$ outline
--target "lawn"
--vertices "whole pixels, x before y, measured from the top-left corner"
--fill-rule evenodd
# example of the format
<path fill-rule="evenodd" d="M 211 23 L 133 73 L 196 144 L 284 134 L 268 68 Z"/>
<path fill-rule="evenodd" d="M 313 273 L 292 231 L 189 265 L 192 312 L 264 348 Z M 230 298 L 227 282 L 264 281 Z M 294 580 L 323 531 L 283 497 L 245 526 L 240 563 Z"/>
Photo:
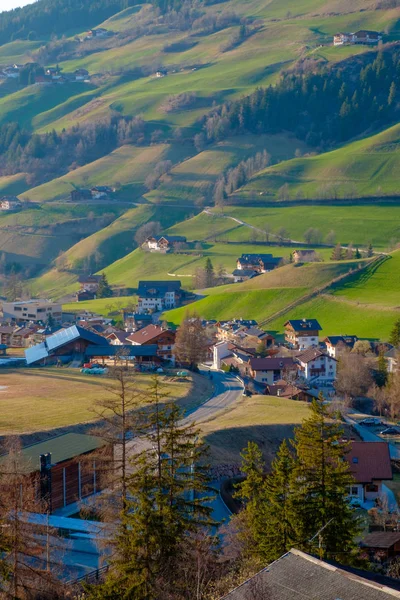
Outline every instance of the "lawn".
<path fill-rule="evenodd" d="M 245 292 L 240 292 L 224 293 L 211 295 L 192 304 L 166 312 L 163 316 L 167 321 L 176 324 L 180 324 L 188 312 L 195 312 L 201 317 L 205 319 L 230 319 L 234 318 L 253 319 L 261 321 L 276 312 L 303 295 L 308 291 L 303 288 L 286 288 L 284 289 L 275 289 L 257 290 Z"/>
<path fill-rule="evenodd" d="M 137 296 L 123 296 L 119 297 L 105 298 L 78 302 L 74 302 L 63 304 L 63 311 L 70 312 L 83 312 L 85 311 L 94 312 L 104 316 L 108 316 L 110 312 L 115 312 L 132 304 L 135 304 L 137 300 Z"/>
<path fill-rule="evenodd" d="M 42 368 L 38 369 L 24 369 L 0 372 L 0 380 L 1 434 L 18 434 L 46 430 L 89 422 L 96 419 L 93 407 L 96 401 L 109 398 L 111 393 L 104 388 L 110 382 L 107 378 L 84 376 L 77 369 Z M 206 378 L 195 375 L 185 382 L 176 381 L 165 383 L 165 390 L 170 394 L 169 398 L 178 400 L 183 409 L 192 409 L 210 396 L 212 386 Z M 138 389 L 145 390 L 151 379 L 151 375 L 137 374 L 135 377 Z"/>
<path fill-rule="evenodd" d="M 397 251 L 381 265 L 377 266 L 373 265 L 361 273 L 352 277 L 343 284 L 333 287 L 335 296 L 362 304 L 372 304 L 380 307 L 399 308 L 400 304 L 400 251 Z"/>
<path fill-rule="evenodd" d="M 375 204 L 358 204 L 346 206 L 280 206 L 275 208 L 265 207 L 245 207 L 227 206 L 224 211 L 227 216 L 231 216 L 262 229 L 268 226 L 273 233 L 283 226 L 286 230 L 289 237 L 299 241 L 303 241 L 305 231 L 310 227 L 319 229 L 325 237 L 332 229 L 336 234 L 336 240 L 343 244 L 352 243 L 361 247 L 371 242 L 376 249 L 386 249 L 391 242 L 400 242 L 400 205 L 386 203 L 382 201 Z M 229 220 L 225 226 L 229 226 Z M 231 226 L 235 224 L 231 221 Z"/>
<path fill-rule="evenodd" d="M 301 424 L 304 419 L 308 417 L 309 407 L 307 403 L 273 397 L 256 395 L 249 398 L 243 398 L 230 410 L 219 415 L 214 419 L 201 425 L 204 441 L 210 445 L 211 461 L 214 465 L 219 464 L 240 464 L 240 453 L 247 445 L 250 440 L 259 444 L 262 449 L 268 467 L 275 456 L 279 444 L 285 439 L 292 437 L 294 427 Z"/>

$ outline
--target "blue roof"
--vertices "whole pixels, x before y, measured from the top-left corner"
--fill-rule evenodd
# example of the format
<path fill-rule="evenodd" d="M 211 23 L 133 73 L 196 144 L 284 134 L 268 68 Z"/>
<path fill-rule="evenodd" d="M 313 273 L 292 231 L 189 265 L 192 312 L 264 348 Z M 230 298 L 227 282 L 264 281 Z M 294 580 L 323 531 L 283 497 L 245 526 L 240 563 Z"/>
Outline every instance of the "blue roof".
<path fill-rule="evenodd" d="M 312 330 L 322 330 L 322 328 L 319 323 L 316 319 L 301 319 L 297 320 L 289 320 L 285 323 L 285 327 L 289 323 L 293 328 L 296 331 L 301 331 L 309 329 Z"/>
<path fill-rule="evenodd" d="M 89 357 L 116 356 L 114 355 L 121 354 L 124 358 L 137 357 L 143 357 L 156 356 L 158 347 L 155 345 L 125 345 L 93 346 L 89 346 L 86 350 L 85 354 Z"/>

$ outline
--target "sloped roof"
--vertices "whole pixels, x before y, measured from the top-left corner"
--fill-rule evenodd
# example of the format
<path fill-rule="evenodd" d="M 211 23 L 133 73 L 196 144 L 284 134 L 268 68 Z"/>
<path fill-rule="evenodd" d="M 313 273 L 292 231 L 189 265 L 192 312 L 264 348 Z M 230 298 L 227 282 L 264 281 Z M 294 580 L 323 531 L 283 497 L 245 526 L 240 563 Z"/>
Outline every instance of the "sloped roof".
<path fill-rule="evenodd" d="M 274 358 L 268 357 L 266 358 L 250 358 L 249 362 L 251 369 L 256 371 L 261 370 L 277 370 L 282 369 L 286 367 L 291 367 L 295 365 L 294 360 L 290 357 L 282 357 Z"/>
<path fill-rule="evenodd" d="M 74 325 L 66 329 L 62 329 L 54 334 L 47 337 L 45 341 L 41 343 L 26 349 L 25 354 L 27 364 L 33 364 L 51 355 L 52 352 L 77 339 L 83 339 L 94 345 L 107 345 L 106 339 L 103 337 L 89 330 L 76 325 Z"/>
<path fill-rule="evenodd" d="M 386 442 L 368 442 L 352 441 L 350 450 L 346 456 L 346 459 L 350 465 L 350 469 L 357 483 L 371 483 L 375 480 L 390 480 L 393 478 L 390 458 L 389 447 Z"/>
<path fill-rule="evenodd" d="M 118 345 L 90 346 L 86 349 L 85 354 L 88 357 L 103 357 L 120 355 L 121 358 L 140 357 L 147 357 L 156 356 L 158 348 L 156 344 L 143 346 L 123 345 Z"/>
<path fill-rule="evenodd" d="M 181 281 L 139 281 L 138 288 L 138 295 L 141 297 L 162 297 L 168 292 L 176 291 L 175 292 L 180 291 L 181 287 Z"/>
<path fill-rule="evenodd" d="M 297 320 L 289 320 L 285 322 L 284 326 L 290 325 L 295 331 L 300 332 L 306 330 L 323 330 L 319 323 L 316 319 L 299 319 Z"/>
<path fill-rule="evenodd" d="M 150 340 L 155 339 L 161 334 L 167 330 L 162 327 L 154 324 L 150 324 L 137 331 L 132 333 L 127 337 L 127 341 L 129 341 L 135 344 L 142 344 L 146 343 Z"/>
<path fill-rule="evenodd" d="M 361 546 L 366 547 L 387 549 L 400 541 L 400 532 L 384 531 L 378 531 L 369 534 L 365 536 L 361 542 Z"/>
<path fill-rule="evenodd" d="M 333 346 L 337 346 L 339 343 L 343 343 L 350 347 L 354 346 L 355 342 L 358 340 L 357 336 L 340 335 L 338 336 L 329 336 L 324 339 L 324 343 L 328 343 Z"/>
<path fill-rule="evenodd" d="M 336 359 L 332 357 L 329 357 L 326 353 L 321 350 L 317 348 L 308 348 L 308 349 L 296 355 L 296 357 L 299 361 L 303 363 L 307 363 L 312 361 L 320 357 L 325 356 L 329 358 L 331 360 L 336 361 Z"/>
<path fill-rule="evenodd" d="M 255 270 L 249 269 L 235 269 L 232 273 L 233 276 L 237 276 L 248 277 L 254 276 L 257 272 Z"/>
<path fill-rule="evenodd" d="M 51 460 L 52 464 L 56 464 L 71 459 L 75 457 L 92 451 L 105 445 L 107 443 L 99 437 L 75 433 L 69 433 L 54 437 L 45 441 L 25 447 L 21 451 L 21 468 L 26 473 L 34 472 L 40 469 L 39 456 L 46 453 L 51 453 Z M 0 456 L 0 463 L 5 461 L 7 455 Z"/>
<path fill-rule="evenodd" d="M 253 598 L 277 600 L 391 600 L 400 597 L 400 586 L 398 581 L 362 571 L 336 565 L 323 561 L 295 549 L 293 549 L 225 596 L 226 600 L 249 600 Z"/>

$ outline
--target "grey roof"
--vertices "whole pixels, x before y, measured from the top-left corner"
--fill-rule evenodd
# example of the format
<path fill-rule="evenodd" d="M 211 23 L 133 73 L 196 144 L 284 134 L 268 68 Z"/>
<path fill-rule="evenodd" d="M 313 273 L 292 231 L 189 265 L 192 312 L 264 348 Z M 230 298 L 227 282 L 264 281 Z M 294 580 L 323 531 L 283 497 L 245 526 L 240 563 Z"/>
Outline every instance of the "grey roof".
<path fill-rule="evenodd" d="M 397 359 L 399 354 L 399 352 L 398 348 L 394 347 L 393 347 L 385 353 L 385 357 L 390 358 Z"/>
<path fill-rule="evenodd" d="M 161 241 L 159 240 L 164 239 L 167 241 L 171 243 L 178 242 L 186 242 L 187 238 L 183 236 L 173 235 L 169 235 L 165 234 L 167 235 L 159 235 L 153 237 L 157 241 Z"/>
<path fill-rule="evenodd" d="M 337 336 L 329 336 L 324 339 L 325 344 L 327 342 L 333 346 L 335 346 L 340 343 L 346 344 L 348 346 L 353 347 L 355 343 L 358 339 L 357 336 L 341 335 Z"/>
<path fill-rule="evenodd" d="M 297 550 L 293 549 L 224 597 L 228 600 L 252 600 L 256 598 L 262 600 L 369 600 L 392 600 L 400 597 L 400 586 L 398 581 L 377 576 L 370 573 L 342 567 L 325 562 Z"/>
<path fill-rule="evenodd" d="M 255 270 L 249 269 L 235 269 L 232 273 L 233 276 L 237 276 L 248 277 L 254 276 L 257 272 Z"/>
<path fill-rule="evenodd" d="M 376 531 L 378 532 L 373 532 L 367 535 L 362 539 L 361 544 L 362 547 L 377 548 L 388 549 L 400 541 L 400 532 L 382 531 Z"/>
<path fill-rule="evenodd" d="M 85 354 L 89 357 L 114 356 L 120 354 L 127 358 L 132 357 L 143 357 L 156 356 L 158 347 L 158 346 L 154 344 L 152 345 L 119 345 L 89 346 L 86 350 Z"/>
<path fill-rule="evenodd" d="M 293 358 L 289 357 L 268 357 L 266 358 L 250 358 L 249 362 L 251 369 L 255 371 L 262 371 L 281 370 L 287 367 L 288 368 L 293 367 L 295 364 Z"/>
<path fill-rule="evenodd" d="M 68 328 L 63 329 L 50 336 L 47 337 L 45 341 L 25 350 L 25 355 L 27 364 L 33 364 L 51 355 L 51 353 L 74 340 L 83 339 L 94 345 L 107 345 L 105 338 L 79 326 L 74 325 Z"/>
<path fill-rule="evenodd" d="M 176 291 L 175 292 L 180 291 L 181 287 L 181 281 L 139 281 L 138 290 L 138 295 L 141 297 L 162 297 L 168 292 Z"/>
<path fill-rule="evenodd" d="M 266 263 L 276 265 L 282 260 L 282 257 L 275 257 L 271 254 L 242 254 L 242 256 L 238 259 L 241 263 L 246 264 Z"/>
<path fill-rule="evenodd" d="M 75 457 L 92 451 L 105 445 L 105 441 L 99 437 L 75 433 L 69 433 L 54 437 L 45 441 L 23 448 L 21 452 L 21 469 L 27 473 L 34 472 L 40 469 L 39 456 L 46 453 L 51 453 L 51 460 L 53 465 Z M 6 460 L 7 455 L 0 456 L 0 463 Z"/>

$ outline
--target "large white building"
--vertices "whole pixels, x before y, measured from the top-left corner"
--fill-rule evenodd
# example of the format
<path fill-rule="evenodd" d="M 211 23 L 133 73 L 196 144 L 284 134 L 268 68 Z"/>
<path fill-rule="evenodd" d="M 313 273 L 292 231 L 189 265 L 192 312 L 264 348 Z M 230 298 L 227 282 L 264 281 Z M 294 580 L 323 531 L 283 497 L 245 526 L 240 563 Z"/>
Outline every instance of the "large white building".
<path fill-rule="evenodd" d="M 172 309 L 179 305 L 182 294 L 180 281 L 140 281 L 138 288 L 138 300 L 137 313 L 140 314 Z"/>
<path fill-rule="evenodd" d="M 317 382 L 321 384 L 331 384 L 336 378 L 336 373 L 337 363 L 336 359 L 330 356 L 318 348 L 309 348 L 296 356 L 296 361 L 299 366 L 299 375 L 303 376 L 307 383 Z"/>
<path fill-rule="evenodd" d="M 50 300 L 34 299 L 33 300 L 10 302 L 3 302 L 2 308 L 3 310 L 3 318 L 5 321 L 24 322 L 46 322 L 51 315 L 55 321 L 60 321 L 62 316 L 62 308 L 61 304 L 51 302 Z"/>

